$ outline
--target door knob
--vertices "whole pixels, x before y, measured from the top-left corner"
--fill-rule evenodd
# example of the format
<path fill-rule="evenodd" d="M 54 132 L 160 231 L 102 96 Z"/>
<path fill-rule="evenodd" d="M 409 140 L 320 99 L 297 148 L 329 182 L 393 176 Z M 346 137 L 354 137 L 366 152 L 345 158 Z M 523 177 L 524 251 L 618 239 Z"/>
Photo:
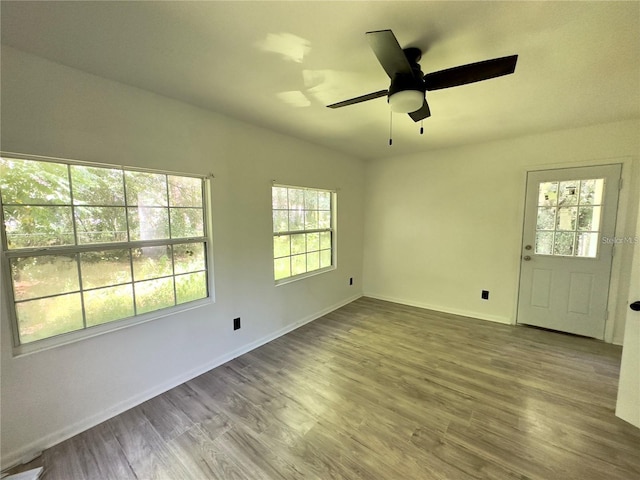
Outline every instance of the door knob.
<path fill-rule="evenodd" d="M 636 301 L 630 304 L 630 306 L 631 310 L 638 311 L 640 311 L 640 301 Z"/>
<path fill-rule="evenodd" d="M 531 260 L 531 256 L 527 255 L 523 257 L 524 262 L 525 261 L 529 261 Z"/>

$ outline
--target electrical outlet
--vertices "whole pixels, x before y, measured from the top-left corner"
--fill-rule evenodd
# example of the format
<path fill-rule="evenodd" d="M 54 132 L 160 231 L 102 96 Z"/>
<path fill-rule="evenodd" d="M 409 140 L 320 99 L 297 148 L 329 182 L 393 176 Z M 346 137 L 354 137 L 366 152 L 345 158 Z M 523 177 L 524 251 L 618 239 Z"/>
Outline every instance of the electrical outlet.
<path fill-rule="evenodd" d="M 352 286 L 353 284 L 353 277 L 350 277 L 349 281 L 349 285 Z"/>
<path fill-rule="evenodd" d="M 481 297 L 482 299 L 487 300 L 489 299 L 489 291 L 487 290 L 482 290 Z"/>
<path fill-rule="evenodd" d="M 233 323 L 233 329 L 236 330 L 240 329 L 241 327 L 241 321 L 240 317 L 236 317 L 238 318 L 234 318 Z"/>

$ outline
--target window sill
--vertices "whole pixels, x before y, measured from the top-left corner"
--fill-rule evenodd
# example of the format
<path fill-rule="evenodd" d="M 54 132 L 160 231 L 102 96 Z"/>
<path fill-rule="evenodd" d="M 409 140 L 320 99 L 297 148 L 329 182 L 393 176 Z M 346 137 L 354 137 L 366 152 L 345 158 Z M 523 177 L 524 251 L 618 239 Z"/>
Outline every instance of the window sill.
<path fill-rule="evenodd" d="M 332 266 L 320 269 L 286 278 L 277 280 L 275 282 L 276 287 L 296 282 L 296 281 L 311 277 L 325 273 L 331 271 L 336 270 L 336 267 L 332 265 Z"/>

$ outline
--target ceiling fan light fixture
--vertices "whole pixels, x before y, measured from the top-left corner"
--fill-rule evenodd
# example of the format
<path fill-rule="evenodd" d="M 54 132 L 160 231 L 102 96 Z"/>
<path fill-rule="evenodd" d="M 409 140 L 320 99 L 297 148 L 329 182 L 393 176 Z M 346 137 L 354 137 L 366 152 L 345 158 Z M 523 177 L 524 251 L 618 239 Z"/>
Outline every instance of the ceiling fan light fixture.
<path fill-rule="evenodd" d="M 399 113 L 409 113 L 417 111 L 422 107 L 424 100 L 424 92 L 419 90 L 402 90 L 394 93 L 388 97 L 388 102 L 392 111 Z"/>

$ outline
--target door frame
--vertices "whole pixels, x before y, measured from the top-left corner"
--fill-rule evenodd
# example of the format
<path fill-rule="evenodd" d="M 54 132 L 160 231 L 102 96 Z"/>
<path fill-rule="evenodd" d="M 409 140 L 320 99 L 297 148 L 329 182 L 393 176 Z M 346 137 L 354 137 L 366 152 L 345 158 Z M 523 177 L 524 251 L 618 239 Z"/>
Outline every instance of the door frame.
<path fill-rule="evenodd" d="M 520 190 L 521 194 L 519 214 L 518 219 L 522 228 L 516 249 L 518 255 L 515 282 L 517 286 L 513 303 L 512 324 L 517 325 L 518 303 L 520 292 L 520 283 L 522 264 L 519 257 L 521 253 L 524 237 L 524 224 L 527 176 L 528 172 L 618 164 L 622 164 L 621 181 L 621 187 L 619 194 L 614 237 L 624 236 L 622 232 L 635 230 L 634 201 L 636 205 L 640 197 L 640 166 L 637 159 L 630 156 L 617 157 L 577 161 L 545 163 L 523 165 L 521 172 Z M 624 333 L 623 329 L 627 306 L 626 301 L 626 296 L 631 278 L 631 270 L 632 259 L 629 253 L 629 249 L 619 248 L 616 244 L 614 248 L 609 285 L 609 292 L 607 306 L 608 316 L 605 322 L 604 342 L 622 345 Z"/>

